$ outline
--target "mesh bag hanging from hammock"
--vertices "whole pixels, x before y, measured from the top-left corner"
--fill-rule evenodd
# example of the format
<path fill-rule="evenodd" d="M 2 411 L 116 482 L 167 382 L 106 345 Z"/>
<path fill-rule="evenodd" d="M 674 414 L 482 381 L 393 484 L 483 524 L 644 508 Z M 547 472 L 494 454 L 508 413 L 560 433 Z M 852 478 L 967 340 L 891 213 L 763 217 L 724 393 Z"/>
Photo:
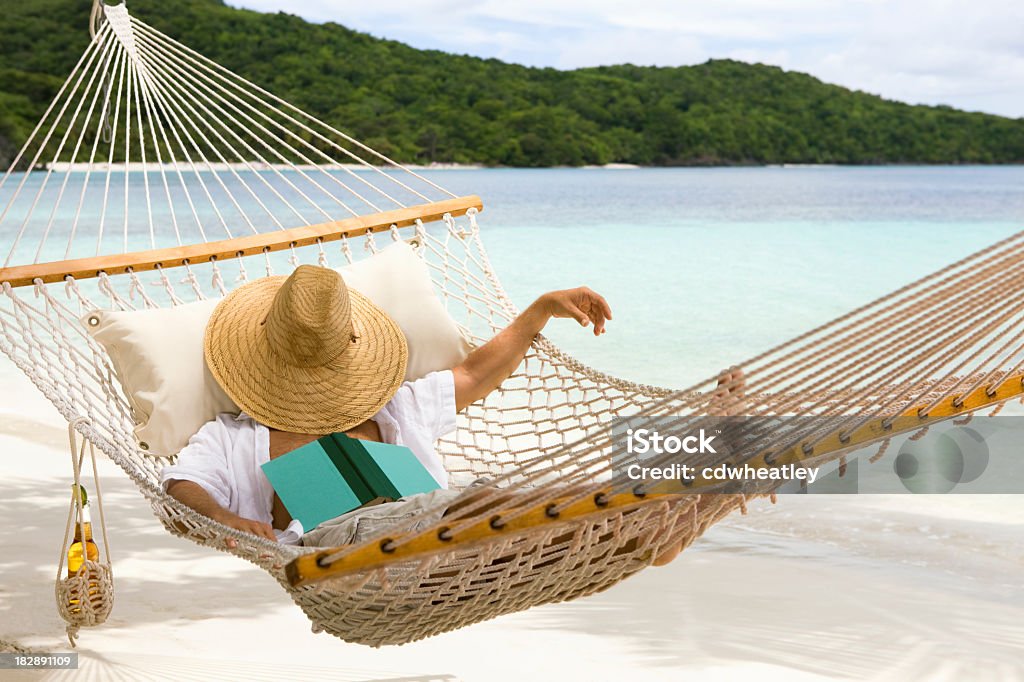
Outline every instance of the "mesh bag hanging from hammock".
<path fill-rule="evenodd" d="M 377 251 L 381 241 L 410 239 L 429 270 L 436 293 L 468 339 L 480 344 L 517 314 L 493 272 L 481 241 L 478 197 L 459 197 L 129 15 L 126 7 L 95 4 L 94 37 L 0 184 L 4 200 L 0 229 L 15 235 L 0 274 L 0 347 L 84 438 L 125 470 L 169 532 L 249 560 L 270 573 L 319 629 L 350 641 L 374 645 L 403 643 L 529 607 L 593 594 L 643 569 L 667 549 L 690 544 L 718 519 L 745 506 L 743 494 L 669 495 L 624 483 L 614 466 L 610 419 L 678 419 L 680 428 L 701 428 L 715 413 L 716 376 L 680 391 L 627 382 L 587 367 L 539 336 L 518 371 L 495 393 L 461 413 L 457 431 L 437 444 L 451 478 L 490 476 L 495 488 L 465 492 L 457 509 L 424 530 L 399 524 L 358 545 L 340 548 L 288 547 L 231 529 L 179 503 L 159 486 L 160 469 L 169 459 L 150 456 L 133 435 L 139 416 L 108 355 L 79 320 L 93 310 L 152 311 L 223 296 L 229 288 L 264 273 L 287 272 L 302 262 L 356 261 Z M 1024 349 L 1024 235 L 1018 234 L 744 362 L 747 415 L 798 415 L 828 417 L 754 441 L 746 461 L 761 467 L 830 461 L 855 448 L 944 419 L 991 407 L 1020 394 Z"/>
<path fill-rule="evenodd" d="M 113 579 L 99 477 L 96 465 L 95 446 L 83 439 L 79 447 L 76 428 L 80 419 L 69 424 L 69 448 L 71 453 L 74 483 L 70 508 L 59 559 L 55 584 L 55 595 L 58 612 L 67 624 L 66 629 L 71 647 L 75 646 L 79 628 L 99 625 L 105 622 L 113 607 Z M 95 558 L 90 557 L 86 549 L 86 543 L 92 539 L 92 530 L 87 528 L 84 514 L 85 498 L 82 483 L 82 466 L 87 450 L 92 467 L 92 479 L 96 497 L 99 524 L 104 556 L 102 561 L 98 552 Z M 75 542 L 80 544 L 81 564 L 73 573 L 69 563 L 67 576 L 65 570 L 66 551 L 73 534 Z"/>

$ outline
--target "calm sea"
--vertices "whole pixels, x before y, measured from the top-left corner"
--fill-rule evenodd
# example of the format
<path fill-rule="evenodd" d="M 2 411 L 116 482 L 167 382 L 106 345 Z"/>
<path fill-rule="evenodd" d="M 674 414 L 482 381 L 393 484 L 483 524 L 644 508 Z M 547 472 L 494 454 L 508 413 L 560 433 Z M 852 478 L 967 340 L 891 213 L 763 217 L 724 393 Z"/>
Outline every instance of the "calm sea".
<path fill-rule="evenodd" d="M 1024 167 L 800 167 L 723 169 L 635 169 L 449 170 L 426 173 L 437 183 L 458 194 L 476 193 L 483 197 L 482 234 L 492 260 L 509 294 L 521 307 L 546 290 L 586 284 L 605 295 L 616 314 L 607 334 L 598 340 L 566 320 L 552 324 L 548 335 L 588 364 L 639 381 L 676 387 L 709 375 L 1022 228 L 1024 224 Z M 0 254 L 6 255 L 16 225 L 0 225 Z"/>
<path fill-rule="evenodd" d="M 797 168 L 592 170 L 576 169 L 452 171 L 435 174 L 434 179 L 456 193 L 475 192 L 483 196 L 482 233 L 493 262 L 513 300 L 523 306 L 544 290 L 585 284 L 606 295 L 616 316 L 607 334 L 597 340 L 566 322 L 552 326 L 549 335 L 587 363 L 639 381 L 674 387 L 703 378 L 1024 227 L 1024 167 L 809 167 Z"/>

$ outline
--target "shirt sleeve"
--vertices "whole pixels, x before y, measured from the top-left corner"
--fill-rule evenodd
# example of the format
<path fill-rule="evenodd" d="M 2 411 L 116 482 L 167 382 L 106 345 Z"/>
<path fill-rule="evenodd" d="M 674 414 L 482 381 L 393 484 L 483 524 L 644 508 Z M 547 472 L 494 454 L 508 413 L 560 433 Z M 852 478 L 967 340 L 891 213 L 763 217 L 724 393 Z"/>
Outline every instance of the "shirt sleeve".
<path fill-rule="evenodd" d="M 393 401 L 403 414 L 414 420 L 435 440 L 453 431 L 456 427 L 456 419 L 454 377 L 450 369 L 431 373 L 416 381 L 403 384 Z"/>
<path fill-rule="evenodd" d="M 165 492 L 170 480 L 183 480 L 192 482 L 202 487 L 221 507 L 230 508 L 232 490 L 229 475 L 227 458 L 231 447 L 230 436 L 225 426 L 219 418 L 207 423 L 194 435 L 190 438 L 188 444 L 179 452 L 176 464 L 164 466 L 161 475 L 161 484 Z"/>

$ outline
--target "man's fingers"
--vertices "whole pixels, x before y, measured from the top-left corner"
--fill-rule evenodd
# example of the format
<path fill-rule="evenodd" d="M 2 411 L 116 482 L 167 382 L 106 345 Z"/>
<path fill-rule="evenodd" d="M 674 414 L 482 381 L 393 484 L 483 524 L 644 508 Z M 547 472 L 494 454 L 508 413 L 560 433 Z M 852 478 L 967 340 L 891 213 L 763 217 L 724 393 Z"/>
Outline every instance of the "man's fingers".
<path fill-rule="evenodd" d="M 591 318 L 595 323 L 594 336 L 604 333 L 606 321 L 612 319 L 612 313 L 609 305 L 603 297 L 587 287 L 583 287 L 584 300 L 587 309 Z"/>
<path fill-rule="evenodd" d="M 270 524 L 261 523 L 259 526 L 259 534 L 268 539 L 276 541 L 276 536 L 272 527 Z"/>
<path fill-rule="evenodd" d="M 590 319 L 587 314 L 583 312 L 580 308 L 570 303 L 566 305 L 569 313 L 581 326 L 585 327 L 589 325 Z"/>
<path fill-rule="evenodd" d="M 248 531 L 258 536 L 272 540 L 276 540 L 276 537 L 268 524 L 257 524 Z"/>
<path fill-rule="evenodd" d="M 592 292 L 593 296 L 596 298 L 599 303 L 605 317 L 609 320 L 611 320 L 613 316 L 609 305 L 604 297 L 600 295 L 595 292 Z"/>
<path fill-rule="evenodd" d="M 274 541 L 278 541 L 273 528 L 270 524 L 263 523 L 252 520 L 247 520 L 237 525 L 232 526 L 240 531 L 245 532 Z M 227 540 L 228 547 L 233 548 L 237 546 L 237 542 L 232 539 Z"/>
<path fill-rule="evenodd" d="M 728 392 L 733 392 L 742 389 L 744 376 L 743 372 L 738 368 L 731 368 L 720 373 L 716 384 L 720 387 L 725 386 Z"/>
<path fill-rule="evenodd" d="M 734 416 L 742 413 L 745 408 L 746 388 L 746 379 L 744 371 L 738 367 L 732 367 L 719 373 L 716 387 L 712 390 L 712 402 L 722 403 L 721 408 L 726 416 Z"/>

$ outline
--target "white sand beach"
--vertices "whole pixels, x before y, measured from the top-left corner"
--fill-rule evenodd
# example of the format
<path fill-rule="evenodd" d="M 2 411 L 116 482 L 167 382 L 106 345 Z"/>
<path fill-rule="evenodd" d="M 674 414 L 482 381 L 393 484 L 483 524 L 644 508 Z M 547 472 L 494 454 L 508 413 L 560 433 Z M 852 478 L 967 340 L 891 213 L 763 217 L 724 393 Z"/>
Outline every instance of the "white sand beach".
<path fill-rule="evenodd" d="M 79 671 L 5 672 L 4 679 L 219 679 L 470 680 L 739 679 L 1024 680 L 1024 533 L 1024 508 L 998 496 L 784 496 L 776 507 L 763 503 L 718 525 L 669 567 L 650 570 L 594 598 L 535 609 L 406 646 L 374 650 L 311 632 L 308 620 L 266 574 L 242 561 L 168 535 L 153 517 L 142 497 L 112 463 L 103 461 L 102 478 L 116 584 L 115 608 L 107 624 L 81 632 Z M 63 421 L 26 380 L 5 362 L 1 371 L 6 398 L 0 418 L 0 498 L 3 555 L 0 559 L 0 641 L 38 653 L 70 650 L 53 602 L 53 584 L 71 480 Z"/>

